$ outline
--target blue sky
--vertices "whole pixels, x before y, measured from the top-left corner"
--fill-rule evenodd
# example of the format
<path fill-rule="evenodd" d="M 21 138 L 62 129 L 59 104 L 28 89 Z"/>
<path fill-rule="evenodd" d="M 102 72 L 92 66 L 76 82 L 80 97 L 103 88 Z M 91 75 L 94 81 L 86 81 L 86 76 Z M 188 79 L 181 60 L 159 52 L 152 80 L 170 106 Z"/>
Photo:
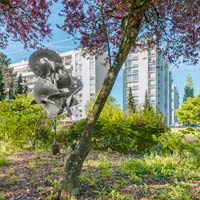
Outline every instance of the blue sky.
<path fill-rule="evenodd" d="M 61 52 L 68 51 L 73 49 L 77 47 L 76 46 L 73 41 L 73 38 L 70 37 L 65 33 L 59 30 L 56 26 L 57 23 L 60 22 L 62 23 L 62 19 L 58 16 L 57 12 L 59 11 L 61 6 L 59 4 L 55 4 L 52 10 L 53 10 L 50 20 L 51 24 L 55 24 L 51 26 L 51 27 L 53 31 L 52 34 L 52 38 L 47 41 L 44 41 L 43 45 L 48 48 L 56 51 Z M 200 61 L 199 64 L 195 66 L 182 64 L 179 65 L 179 68 L 172 66 L 171 66 L 174 82 L 177 86 L 179 92 L 180 98 L 180 102 L 182 102 L 183 97 L 184 93 L 184 89 L 187 75 L 191 74 L 193 80 L 195 96 L 196 95 L 200 92 Z M 5 50 L 0 50 L 7 55 L 11 60 L 12 63 L 19 62 L 22 60 L 28 60 L 30 55 L 35 50 L 25 50 L 23 49 L 23 45 L 18 42 L 14 42 L 10 41 L 8 46 Z M 118 76 L 112 91 L 111 95 L 116 98 L 117 102 L 122 105 L 122 87 L 122 70 L 121 70 Z"/>

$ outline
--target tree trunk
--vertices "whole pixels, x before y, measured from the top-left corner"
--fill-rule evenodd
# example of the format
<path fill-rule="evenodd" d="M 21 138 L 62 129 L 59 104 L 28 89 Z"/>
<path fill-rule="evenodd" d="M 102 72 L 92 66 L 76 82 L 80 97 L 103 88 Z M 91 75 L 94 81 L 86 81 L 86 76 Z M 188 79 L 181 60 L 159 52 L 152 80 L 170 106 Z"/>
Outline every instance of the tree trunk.
<path fill-rule="evenodd" d="M 80 187 L 79 177 L 81 173 L 81 169 L 84 161 L 86 157 L 90 151 L 92 146 L 91 141 L 95 125 L 113 86 L 119 71 L 121 68 L 129 52 L 135 43 L 141 25 L 141 21 L 142 17 L 138 20 L 137 24 L 132 25 L 131 21 L 133 13 L 135 8 L 135 4 L 131 2 L 131 7 L 129 13 L 127 17 L 127 22 L 124 28 L 124 35 L 121 42 L 118 53 L 111 68 L 109 70 L 103 84 L 100 92 L 97 99 L 94 104 L 92 111 L 88 115 L 85 127 L 80 139 L 77 147 L 71 154 L 65 163 L 64 172 L 64 179 L 60 196 L 60 200 L 76 199 L 76 196 L 80 195 L 80 190 L 79 185 Z M 134 27 L 135 31 L 133 35 L 133 31 L 130 31 Z M 141 14 L 145 14 L 143 9 Z"/>

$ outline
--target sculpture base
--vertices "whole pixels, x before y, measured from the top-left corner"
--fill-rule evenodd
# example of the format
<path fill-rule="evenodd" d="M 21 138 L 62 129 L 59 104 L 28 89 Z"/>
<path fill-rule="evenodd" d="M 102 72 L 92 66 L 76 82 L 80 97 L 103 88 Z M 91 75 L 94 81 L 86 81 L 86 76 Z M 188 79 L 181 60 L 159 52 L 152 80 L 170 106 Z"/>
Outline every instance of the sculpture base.
<path fill-rule="evenodd" d="M 60 148 L 58 144 L 52 144 L 52 154 L 55 155 L 59 154 L 60 152 Z"/>

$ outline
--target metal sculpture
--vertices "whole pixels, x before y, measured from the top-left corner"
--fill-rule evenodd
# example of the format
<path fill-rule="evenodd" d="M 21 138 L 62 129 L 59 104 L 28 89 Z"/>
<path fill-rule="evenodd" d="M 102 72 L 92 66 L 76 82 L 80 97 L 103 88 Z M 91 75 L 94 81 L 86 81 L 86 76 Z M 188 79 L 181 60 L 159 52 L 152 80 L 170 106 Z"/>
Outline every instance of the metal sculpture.
<path fill-rule="evenodd" d="M 75 77 L 69 75 L 63 64 L 62 59 L 57 53 L 51 50 L 47 49 L 41 49 L 34 52 L 30 57 L 29 62 L 29 66 L 32 71 L 38 78 L 34 86 L 33 93 L 35 99 L 31 104 L 37 103 L 42 105 L 46 113 L 50 117 L 56 117 L 60 113 L 67 112 L 70 116 L 72 113 L 71 107 L 76 105 L 79 103 L 74 96 L 77 93 L 82 89 L 83 85 L 81 81 Z"/>

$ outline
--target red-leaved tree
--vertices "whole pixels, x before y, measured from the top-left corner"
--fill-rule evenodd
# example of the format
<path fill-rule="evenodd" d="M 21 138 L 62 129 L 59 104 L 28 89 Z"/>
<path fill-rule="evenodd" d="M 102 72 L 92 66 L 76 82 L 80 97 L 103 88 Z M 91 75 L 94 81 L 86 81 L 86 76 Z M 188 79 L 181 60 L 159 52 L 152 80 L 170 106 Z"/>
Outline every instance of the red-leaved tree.
<path fill-rule="evenodd" d="M 23 43 L 25 48 L 29 47 L 36 48 L 41 41 L 48 35 L 50 35 L 51 30 L 50 26 L 47 22 L 48 18 L 50 15 L 50 11 L 49 7 L 53 4 L 51 0 L 0 0 L 0 28 L 1 26 L 0 33 L 0 47 L 1 49 L 5 48 L 8 44 L 8 40 L 19 41 Z"/>
<path fill-rule="evenodd" d="M 87 117 L 86 125 L 78 144 L 77 148 L 70 156 L 65 165 L 65 178 L 60 198 L 65 200 L 68 195 L 79 195 L 79 176 L 81 172 L 82 165 L 91 148 L 91 140 L 95 125 L 106 101 L 114 83 L 118 73 L 130 51 L 154 45 L 161 48 L 162 51 L 166 56 L 170 62 L 177 62 L 180 57 L 183 62 L 191 62 L 195 64 L 198 63 L 200 46 L 200 1 L 180 0 L 62 0 L 63 5 L 63 9 L 59 14 L 65 18 L 64 24 L 60 28 L 75 37 L 75 39 L 80 41 L 81 46 L 87 52 L 96 55 L 107 52 L 110 67 L 97 99 L 92 110 Z"/>
<path fill-rule="evenodd" d="M 80 46 L 84 48 L 85 52 L 95 55 L 107 53 L 110 67 L 100 92 L 91 112 L 88 114 L 86 125 L 78 144 L 77 148 L 72 152 L 65 164 L 65 176 L 60 198 L 64 200 L 76 195 L 80 194 L 79 187 L 79 178 L 83 163 L 91 148 L 91 141 L 95 125 L 112 88 L 118 73 L 130 51 L 149 46 L 150 47 L 156 44 L 168 58 L 170 62 L 177 62 L 180 57 L 183 62 L 191 62 L 195 64 L 198 62 L 200 49 L 200 0 L 102 0 L 61 0 L 64 8 L 60 11 L 60 15 L 65 18 L 63 25 L 58 25 L 61 29 L 74 37 L 74 39 L 80 41 Z M 33 47 L 51 31 L 47 23 L 47 19 L 50 13 L 49 8 L 51 1 L 43 0 L 0 0 L 0 22 L 1 26 L 0 37 L 0 47 L 4 47 L 7 43 L 7 39 L 11 35 L 13 39 L 24 42 L 25 47 Z"/>

